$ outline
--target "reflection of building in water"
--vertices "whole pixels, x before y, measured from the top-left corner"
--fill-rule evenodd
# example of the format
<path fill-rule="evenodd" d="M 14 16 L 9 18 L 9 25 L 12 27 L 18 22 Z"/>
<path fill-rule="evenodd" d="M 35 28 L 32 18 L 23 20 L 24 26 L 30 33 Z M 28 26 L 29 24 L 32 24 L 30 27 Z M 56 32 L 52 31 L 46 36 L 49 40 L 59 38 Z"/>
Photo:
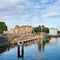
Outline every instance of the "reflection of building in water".
<path fill-rule="evenodd" d="M 57 38 L 51 38 L 51 40 L 49 40 L 49 43 L 52 44 L 56 44 L 57 42 Z"/>
<path fill-rule="evenodd" d="M 21 56 L 22 60 L 24 59 L 24 46 L 22 45 L 23 46 L 18 45 L 18 58 L 20 58 Z"/>
<path fill-rule="evenodd" d="M 38 42 L 38 47 L 41 52 L 44 51 L 45 44 L 50 42 L 49 41 L 49 40 L 40 39 Z"/>
<path fill-rule="evenodd" d="M 38 47 L 40 51 L 44 51 L 44 48 L 43 39 L 40 39 L 38 42 Z"/>

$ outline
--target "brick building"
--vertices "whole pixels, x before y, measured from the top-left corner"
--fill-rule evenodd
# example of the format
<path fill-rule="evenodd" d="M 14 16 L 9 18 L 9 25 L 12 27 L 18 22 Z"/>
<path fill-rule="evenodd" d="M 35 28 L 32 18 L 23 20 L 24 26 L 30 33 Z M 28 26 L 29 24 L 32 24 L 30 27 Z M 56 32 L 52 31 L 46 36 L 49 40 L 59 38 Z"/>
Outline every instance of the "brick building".
<path fill-rule="evenodd" d="M 11 34 L 16 34 L 27 33 L 32 33 L 33 29 L 32 27 L 27 25 L 25 26 L 21 26 L 21 27 L 18 25 L 16 25 L 15 28 L 5 31 L 2 33 Z"/>

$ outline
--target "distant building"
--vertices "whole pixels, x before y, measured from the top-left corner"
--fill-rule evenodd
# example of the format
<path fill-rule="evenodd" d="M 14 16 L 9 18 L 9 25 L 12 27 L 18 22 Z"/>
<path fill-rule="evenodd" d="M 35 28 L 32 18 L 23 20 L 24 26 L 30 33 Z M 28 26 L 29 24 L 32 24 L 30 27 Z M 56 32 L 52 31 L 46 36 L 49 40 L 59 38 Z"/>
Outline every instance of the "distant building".
<path fill-rule="evenodd" d="M 53 35 L 57 35 L 57 31 L 59 31 L 55 28 L 50 28 L 49 30 L 49 34 Z"/>
<path fill-rule="evenodd" d="M 17 25 L 16 24 L 15 28 L 5 31 L 2 33 L 11 34 L 16 34 L 27 33 L 32 33 L 33 29 L 32 27 L 27 25 L 19 27 L 21 26 Z"/>

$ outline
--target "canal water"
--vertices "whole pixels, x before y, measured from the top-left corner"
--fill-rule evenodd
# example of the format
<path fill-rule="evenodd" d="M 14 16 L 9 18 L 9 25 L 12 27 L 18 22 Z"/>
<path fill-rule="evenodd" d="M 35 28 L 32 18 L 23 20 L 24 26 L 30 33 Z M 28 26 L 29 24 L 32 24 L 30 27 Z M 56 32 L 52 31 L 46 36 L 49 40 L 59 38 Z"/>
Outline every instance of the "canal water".
<path fill-rule="evenodd" d="M 30 42 L 20 46 L 14 45 L 6 46 L 0 47 L 0 60 L 60 60 L 60 38 L 56 38 L 52 37 L 52 38 L 45 39 L 41 39 L 34 41 Z"/>

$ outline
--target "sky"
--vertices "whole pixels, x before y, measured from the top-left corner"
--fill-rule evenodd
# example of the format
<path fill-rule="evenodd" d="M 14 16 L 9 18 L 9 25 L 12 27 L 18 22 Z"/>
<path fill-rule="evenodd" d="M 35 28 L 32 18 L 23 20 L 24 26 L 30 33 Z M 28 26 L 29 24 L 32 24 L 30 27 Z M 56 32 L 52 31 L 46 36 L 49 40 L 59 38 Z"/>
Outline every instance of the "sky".
<path fill-rule="evenodd" d="M 60 30 L 60 0 L 0 0 L 0 22 L 5 22 L 8 27 L 8 29 L 14 28 L 16 24 L 17 25 L 21 26 L 24 25 L 29 25 L 33 26 L 44 25 L 50 28 L 56 28 Z"/>

